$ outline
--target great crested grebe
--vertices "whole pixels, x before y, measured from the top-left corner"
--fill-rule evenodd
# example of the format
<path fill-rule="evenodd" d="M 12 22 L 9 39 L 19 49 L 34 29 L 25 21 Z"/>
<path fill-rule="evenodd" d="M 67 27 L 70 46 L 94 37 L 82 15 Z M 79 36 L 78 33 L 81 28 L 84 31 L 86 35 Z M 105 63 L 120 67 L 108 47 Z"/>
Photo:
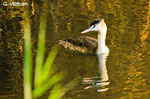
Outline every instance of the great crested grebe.
<path fill-rule="evenodd" d="M 109 49 L 105 44 L 106 35 L 107 31 L 107 27 L 105 21 L 104 23 L 104 19 L 97 19 L 93 21 L 92 21 L 89 28 L 81 32 L 81 34 L 82 34 L 92 31 L 98 31 L 98 34 L 97 39 L 91 37 L 85 36 L 81 36 L 78 38 L 71 38 L 63 40 L 61 40 L 59 41 L 60 45 L 64 47 L 65 48 L 69 49 L 73 51 L 76 51 L 84 53 L 97 53 L 95 54 L 109 53 Z"/>

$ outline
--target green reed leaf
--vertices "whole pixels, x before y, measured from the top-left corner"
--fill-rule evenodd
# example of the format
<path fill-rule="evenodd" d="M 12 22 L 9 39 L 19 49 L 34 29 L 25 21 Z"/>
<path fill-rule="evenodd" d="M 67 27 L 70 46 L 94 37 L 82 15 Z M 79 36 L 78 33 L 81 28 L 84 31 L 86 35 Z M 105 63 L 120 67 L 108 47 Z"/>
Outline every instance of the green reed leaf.
<path fill-rule="evenodd" d="M 51 51 L 48 56 L 42 70 L 42 80 L 43 82 L 48 79 L 50 75 L 49 76 L 50 73 L 50 69 L 52 73 L 53 71 L 52 72 L 51 67 L 55 58 L 57 54 L 59 49 L 59 45 L 55 45 L 57 46 L 52 47 Z"/>
<path fill-rule="evenodd" d="M 63 75 L 62 73 L 57 73 L 59 74 L 56 74 L 53 76 L 48 80 L 46 80 L 48 81 L 44 83 L 39 86 L 35 89 L 33 91 L 33 97 L 36 98 L 43 94 L 43 93 L 55 84 L 62 79 Z"/>
<path fill-rule="evenodd" d="M 44 59 L 45 49 L 45 41 L 46 29 L 47 17 L 47 13 L 43 12 L 40 18 L 39 34 L 38 39 L 38 52 L 36 57 L 36 61 L 35 74 L 35 78 L 34 85 L 35 87 L 39 85 L 40 85 L 42 77 L 41 79 L 41 73 Z"/>

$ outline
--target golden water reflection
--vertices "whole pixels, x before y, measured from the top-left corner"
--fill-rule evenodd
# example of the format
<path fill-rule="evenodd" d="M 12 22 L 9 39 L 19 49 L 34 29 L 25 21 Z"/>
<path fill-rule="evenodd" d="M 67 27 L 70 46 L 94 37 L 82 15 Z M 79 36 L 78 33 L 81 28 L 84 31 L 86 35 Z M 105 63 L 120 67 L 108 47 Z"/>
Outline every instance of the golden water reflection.
<path fill-rule="evenodd" d="M 148 14 L 147 18 L 146 22 L 147 21 L 145 26 L 144 24 L 144 28 L 142 32 L 140 33 L 141 37 L 140 36 L 141 42 L 141 48 L 142 46 L 143 50 L 146 50 L 146 42 L 145 41 L 148 37 L 150 29 L 150 2 L 149 0 L 148 10 Z"/>
<path fill-rule="evenodd" d="M 108 1 L 110 0 L 78 0 L 80 1 L 75 0 L 71 1 L 71 0 L 64 1 L 64 0 L 47 0 L 48 8 L 48 16 L 46 40 L 46 51 L 49 52 L 52 46 L 57 45 L 59 40 L 60 40 L 72 37 L 77 37 L 81 36 L 80 32 L 84 29 L 87 28 L 92 20 L 100 18 L 104 18 L 108 27 L 108 31 L 107 36 L 106 43 L 110 49 L 110 51 L 107 62 L 107 72 L 103 73 L 98 60 L 95 56 L 77 55 L 76 54 L 67 52 L 65 49 L 60 49 L 53 66 L 58 67 L 59 71 L 67 73 L 64 80 L 66 83 L 75 78 L 81 78 L 81 84 L 74 88 L 65 95 L 64 98 L 69 99 L 91 99 L 95 99 L 99 98 L 104 99 L 119 99 L 117 98 L 126 99 L 138 98 L 143 99 L 150 99 L 150 61 L 149 63 L 150 55 L 150 32 L 149 28 L 150 16 L 150 0 L 142 0 L 138 1 L 132 0 L 128 1 L 114 0 Z M 0 35 L 0 75 L 1 79 L 0 86 L 0 98 L 7 98 L 22 99 L 23 95 L 22 73 L 23 45 L 23 28 L 22 30 L 24 16 L 22 7 L 0 7 L 1 14 Z M 41 2 L 36 1 L 32 1 L 31 5 L 32 9 L 31 14 L 31 19 L 32 45 L 34 54 L 37 51 L 36 46 L 38 29 L 39 25 L 39 18 L 41 10 Z M 89 33 L 85 36 L 95 37 L 96 39 L 97 33 Z M 103 89 L 101 86 L 105 88 L 102 93 L 96 92 L 90 89 L 98 90 L 99 89 Z M 82 77 L 84 81 L 88 83 L 84 85 L 82 83 Z M 105 83 L 101 83 L 102 78 L 105 78 Z M 46 95 L 41 98 L 47 98 Z M 106 75 L 102 77 L 104 73 Z M 87 87 L 87 90 L 83 89 Z"/>

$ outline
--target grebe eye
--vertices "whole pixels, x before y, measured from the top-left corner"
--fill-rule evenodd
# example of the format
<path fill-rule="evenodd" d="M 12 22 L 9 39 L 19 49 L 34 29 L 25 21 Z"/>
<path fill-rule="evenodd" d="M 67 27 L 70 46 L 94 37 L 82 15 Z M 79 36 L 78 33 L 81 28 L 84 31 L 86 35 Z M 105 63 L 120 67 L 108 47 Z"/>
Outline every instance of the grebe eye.
<path fill-rule="evenodd" d="M 96 25 L 93 25 L 93 29 L 95 26 Z"/>

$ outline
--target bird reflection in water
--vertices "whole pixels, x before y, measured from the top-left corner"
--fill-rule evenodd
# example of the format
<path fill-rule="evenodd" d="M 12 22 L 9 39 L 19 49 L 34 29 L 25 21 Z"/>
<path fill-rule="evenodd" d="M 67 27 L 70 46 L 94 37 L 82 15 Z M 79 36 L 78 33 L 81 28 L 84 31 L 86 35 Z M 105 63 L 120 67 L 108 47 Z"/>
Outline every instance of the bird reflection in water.
<path fill-rule="evenodd" d="M 107 86 L 111 83 L 107 81 L 109 80 L 109 79 L 106 66 L 106 59 L 108 55 L 107 53 L 102 53 L 104 54 L 97 54 L 98 63 L 100 75 L 100 77 L 93 77 L 83 78 L 83 84 L 89 85 L 83 89 L 97 88 L 97 92 L 104 92 L 110 89 L 105 86 Z"/>

